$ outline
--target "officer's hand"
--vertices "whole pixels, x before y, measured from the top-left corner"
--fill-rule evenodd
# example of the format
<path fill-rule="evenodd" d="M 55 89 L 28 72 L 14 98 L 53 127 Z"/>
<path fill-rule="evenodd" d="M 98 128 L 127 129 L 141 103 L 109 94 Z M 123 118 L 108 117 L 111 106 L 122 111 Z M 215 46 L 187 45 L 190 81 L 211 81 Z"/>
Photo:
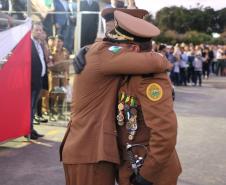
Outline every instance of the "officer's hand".
<path fill-rule="evenodd" d="M 84 68 L 86 64 L 85 57 L 86 52 L 87 54 L 88 49 L 89 48 L 85 46 L 81 48 L 76 56 L 73 60 L 73 64 L 76 75 L 77 74 L 81 73 L 81 72 Z"/>
<path fill-rule="evenodd" d="M 130 182 L 134 185 L 153 185 L 153 183 L 148 181 L 142 177 L 142 176 L 138 174 L 139 175 L 132 174 L 130 178 Z"/>

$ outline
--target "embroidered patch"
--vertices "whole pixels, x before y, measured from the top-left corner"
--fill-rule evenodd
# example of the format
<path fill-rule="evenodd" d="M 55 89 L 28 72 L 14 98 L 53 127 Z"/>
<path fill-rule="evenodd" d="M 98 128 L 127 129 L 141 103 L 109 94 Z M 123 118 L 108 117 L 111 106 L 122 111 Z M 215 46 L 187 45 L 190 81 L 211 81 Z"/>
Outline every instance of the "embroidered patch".
<path fill-rule="evenodd" d="M 108 50 L 114 53 L 117 53 L 121 51 L 122 47 L 118 46 L 112 46 L 108 48 Z"/>
<path fill-rule="evenodd" d="M 163 91 L 161 86 L 159 84 L 155 83 L 150 83 L 152 84 L 149 84 L 146 90 L 146 94 L 148 98 L 152 101 L 157 101 L 161 99 L 163 95 Z"/>

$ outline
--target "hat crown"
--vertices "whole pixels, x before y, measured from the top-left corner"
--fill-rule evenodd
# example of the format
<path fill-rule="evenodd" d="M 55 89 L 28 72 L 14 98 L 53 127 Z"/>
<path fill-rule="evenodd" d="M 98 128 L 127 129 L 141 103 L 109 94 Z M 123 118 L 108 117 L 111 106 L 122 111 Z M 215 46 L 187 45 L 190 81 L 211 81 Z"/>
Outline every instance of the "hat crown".
<path fill-rule="evenodd" d="M 151 39 L 151 38 L 160 34 L 160 32 L 159 28 L 158 28 L 149 22 L 146 21 L 140 18 L 135 17 L 120 11 L 116 10 L 115 12 L 114 10 L 114 16 L 117 24 L 116 28 L 116 30 L 118 26 L 121 30 L 125 30 L 125 35 L 129 36 L 133 35 L 136 38 L 144 38 Z M 126 32 L 127 32 L 131 35 L 128 35 Z"/>

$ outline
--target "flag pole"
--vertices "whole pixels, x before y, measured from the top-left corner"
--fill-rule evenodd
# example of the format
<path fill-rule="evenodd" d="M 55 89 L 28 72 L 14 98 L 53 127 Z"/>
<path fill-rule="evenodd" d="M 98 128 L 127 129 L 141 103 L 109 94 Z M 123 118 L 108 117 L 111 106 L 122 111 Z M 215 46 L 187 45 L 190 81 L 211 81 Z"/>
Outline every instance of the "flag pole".
<path fill-rule="evenodd" d="M 75 44 L 74 42 L 75 48 L 75 55 L 80 48 L 81 46 L 81 28 L 82 18 L 80 10 L 80 0 L 77 0 L 77 21 L 75 35 Z"/>

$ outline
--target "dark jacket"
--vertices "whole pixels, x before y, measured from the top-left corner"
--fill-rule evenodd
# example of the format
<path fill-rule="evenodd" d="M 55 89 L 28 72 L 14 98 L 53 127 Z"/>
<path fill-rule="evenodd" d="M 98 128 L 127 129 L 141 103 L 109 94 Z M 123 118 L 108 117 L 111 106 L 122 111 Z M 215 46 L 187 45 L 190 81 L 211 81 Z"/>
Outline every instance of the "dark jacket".
<path fill-rule="evenodd" d="M 69 18 L 68 14 L 64 13 L 66 14 L 55 14 L 54 21 L 55 19 L 55 23 L 59 24 L 60 26 L 64 26 L 68 20 Z M 65 10 L 64 6 L 62 4 L 59 0 L 55 0 L 54 3 L 54 7 L 56 12 L 68 12 L 68 10 Z"/>
<path fill-rule="evenodd" d="M 93 44 L 96 38 L 98 29 L 98 20 L 99 15 L 97 14 L 83 14 L 82 17 L 81 34 L 81 47 L 91 44 Z M 99 5 L 97 2 L 93 1 L 93 2 L 90 6 L 87 1 L 81 1 L 80 4 L 80 11 L 89 11 L 98 12 L 99 10 Z"/>
<path fill-rule="evenodd" d="M 46 82 L 48 86 L 48 82 L 47 71 L 44 77 L 41 77 L 42 67 L 41 61 L 37 51 L 33 39 L 32 42 L 32 47 L 31 64 L 31 90 L 34 90 L 43 89 L 43 86 L 46 86 Z M 47 66 L 45 62 L 46 68 L 46 72 L 47 70 Z M 46 89 L 46 87 L 44 87 L 45 89 Z M 47 86 L 47 90 L 48 88 Z"/>

